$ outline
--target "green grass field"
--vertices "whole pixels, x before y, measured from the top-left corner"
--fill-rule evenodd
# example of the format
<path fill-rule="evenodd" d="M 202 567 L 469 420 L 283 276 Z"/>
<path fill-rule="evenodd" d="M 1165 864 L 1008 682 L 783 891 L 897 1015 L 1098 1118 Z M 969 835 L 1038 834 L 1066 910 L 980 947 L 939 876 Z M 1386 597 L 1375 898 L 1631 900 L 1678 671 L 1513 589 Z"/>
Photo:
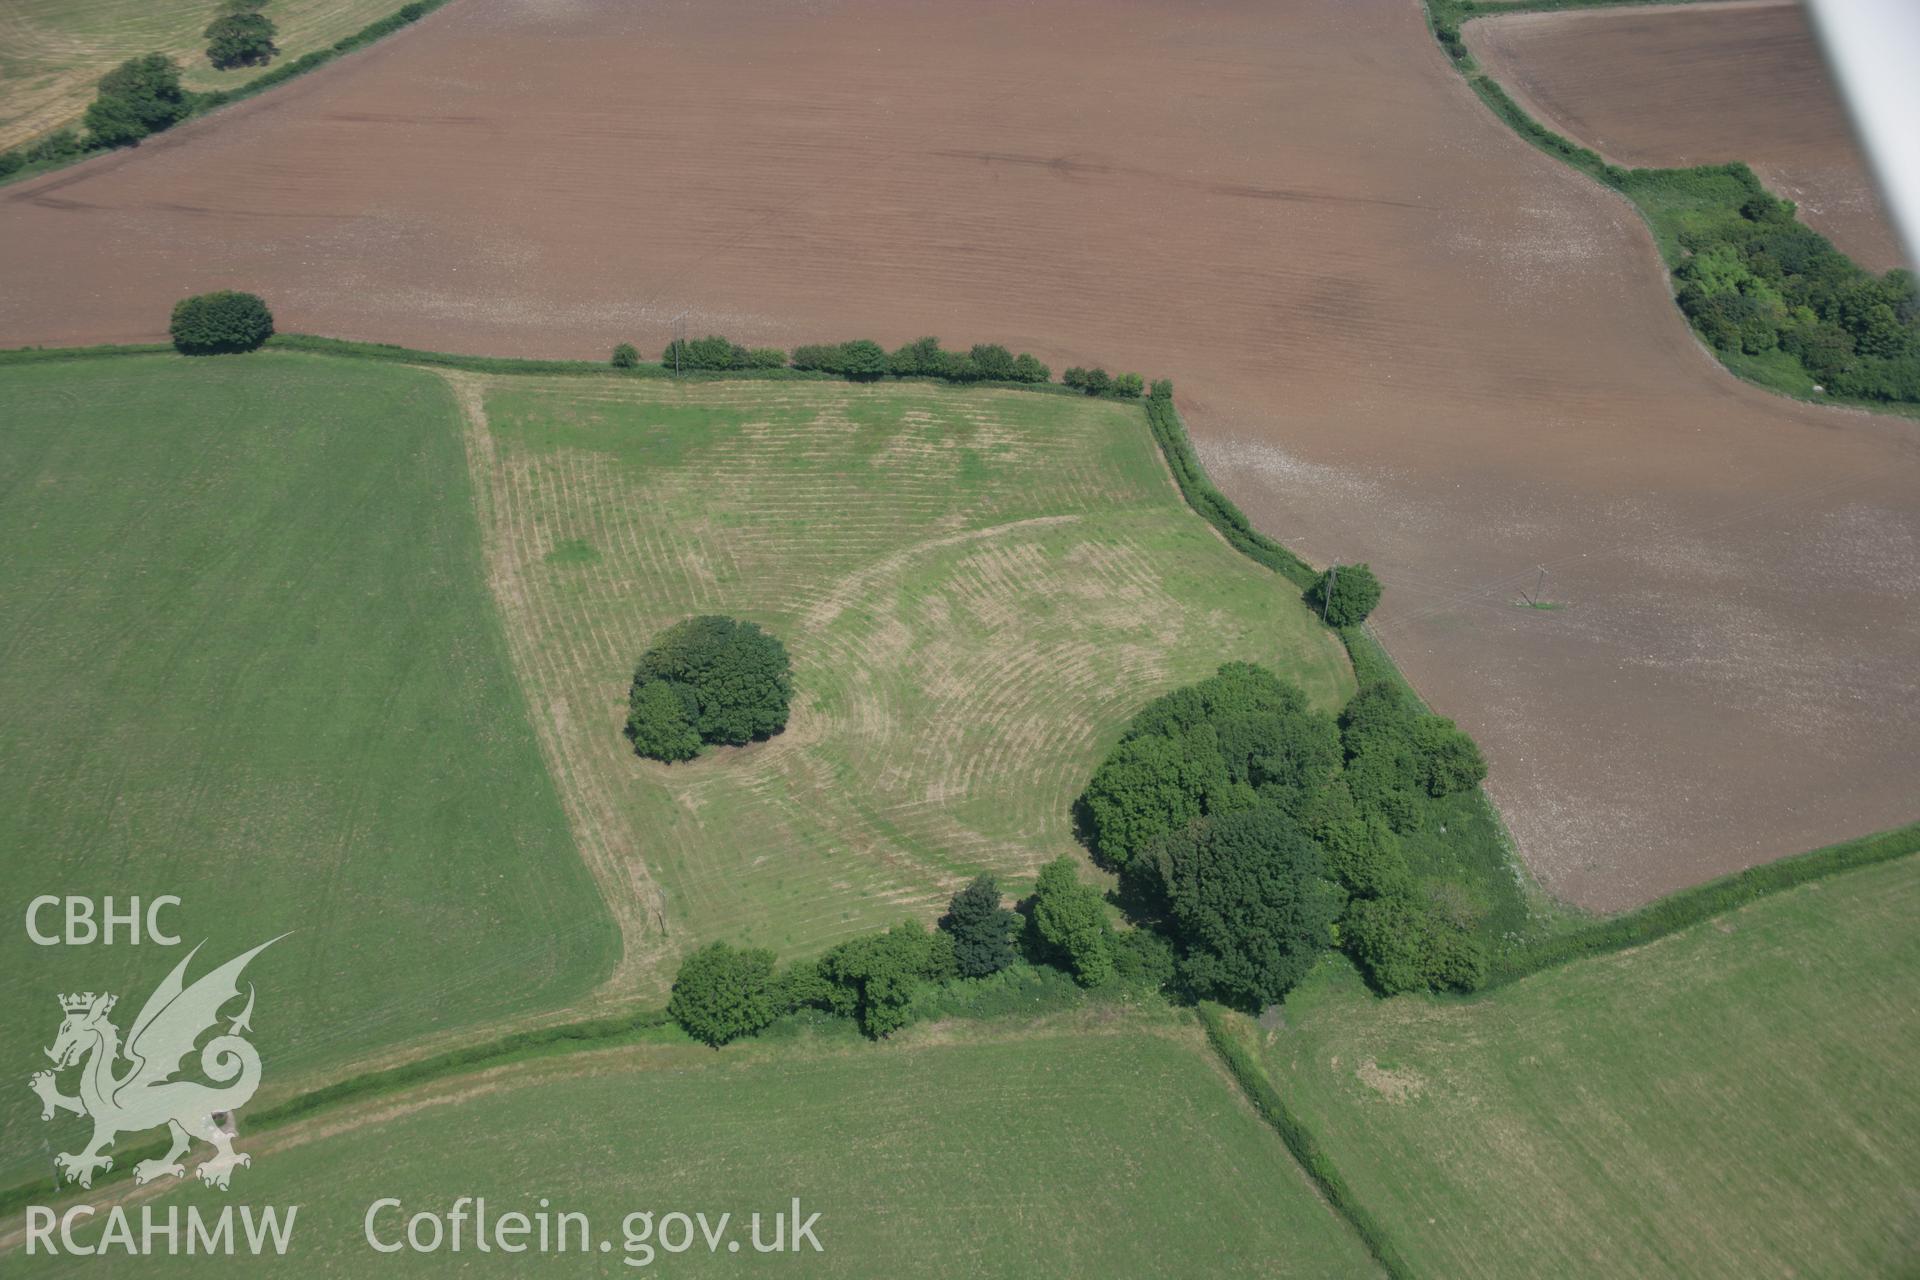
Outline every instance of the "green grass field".
<path fill-rule="evenodd" d="M 1016 882 L 1052 856 L 1076 851 L 1069 806 L 1129 716 L 1150 698 L 1234 659 L 1262 660 L 1300 682 L 1316 705 L 1335 708 L 1353 689 L 1345 652 L 1286 582 L 1234 552 L 1182 504 L 1136 407 L 1075 398 L 909 384 L 651 382 L 449 374 L 475 421 L 492 579 L 536 725 L 588 861 L 630 933 L 631 978 L 657 992 L 679 948 L 719 938 L 800 954 L 915 912 L 929 919 L 963 878 L 988 869 Z M 756 621 L 783 639 L 792 654 L 797 694 L 790 728 L 771 741 L 671 766 L 636 759 L 621 733 L 632 666 L 658 631 L 688 615 L 720 612 Z M 636 931 L 659 942 L 652 968 Z"/>
<path fill-rule="evenodd" d="M 24 1083 L 59 1024 L 58 990 L 118 991 L 122 1030 L 181 952 L 153 947 L 36 948 L 21 928 L 28 900 L 39 894 L 182 896 L 171 922 L 189 942 L 212 939 L 195 972 L 283 931 L 298 930 L 255 962 L 257 1039 L 268 1067 L 262 1100 L 366 1051 L 567 1003 L 613 969 L 619 938 L 578 857 L 528 723 L 485 578 L 456 404 L 439 377 L 406 369 L 297 356 L 196 360 L 159 356 L 0 368 L 0 707 L 0 846 L 7 860 L 0 939 L 0 1016 L 11 1032 L 0 1099 L 0 1182 L 45 1170 L 44 1127 Z"/>
<path fill-rule="evenodd" d="M 125 58 L 156 51 L 172 55 L 183 67 L 183 83 L 193 90 L 233 89 L 275 65 L 329 45 L 398 9 L 403 0 L 270 0 L 262 11 L 277 24 L 280 55 L 267 66 L 218 71 L 206 60 L 203 31 L 219 10 L 218 0 L 9 0 L 0 7 L 0 150 L 53 129 L 74 124 L 91 101 L 98 79 Z"/>
<path fill-rule="evenodd" d="M 816 1231 L 824 1252 L 780 1255 L 662 1254 L 644 1274 L 799 1274 L 841 1276 L 1353 1276 L 1377 1274 L 1356 1235 L 1318 1197 L 1274 1134 L 1239 1099 L 1189 1022 L 1148 1010 L 1110 1020 L 919 1027 L 895 1043 L 744 1045 L 723 1052 L 655 1045 L 541 1062 L 452 1105 L 410 1107 L 405 1094 L 363 1125 L 261 1155 L 235 1178 L 236 1196 L 253 1204 L 300 1203 L 296 1262 L 299 1275 L 579 1274 L 579 1257 L 375 1254 L 362 1240 L 367 1205 L 383 1195 L 442 1213 L 457 1195 L 486 1196 L 494 1212 L 551 1206 L 584 1212 L 616 1252 L 591 1264 L 596 1274 L 622 1274 L 620 1221 L 631 1211 L 734 1213 L 744 1242 L 748 1214 L 786 1208 L 793 1197 L 823 1216 Z M 254 1259 L 174 1259 L 172 1269 L 215 1267 L 247 1275 Z M 216 1210 L 226 1198 L 194 1186 L 167 1198 Z M 17 1254 L 20 1275 L 44 1272 Z"/>
<path fill-rule="evenodd" d="M 1912 1275 L 1920 1259 L 1920 1096 L 1912 1082 L 1920 1035 L 1915 978 L 1920 972 L 1920 860 L 1909 858 L 1807 884 L 1641 948 L 1548 971 L 1474 1002 L 1369 998 L 1350 969 L 1329 964 L 1287 1001 L 1287 1027 L 1264 1037 L 1272 1079 L 1418 1273 L 1439 1276 L 1612 1276 L 1633 1275 L 1854 1277 Z"/>

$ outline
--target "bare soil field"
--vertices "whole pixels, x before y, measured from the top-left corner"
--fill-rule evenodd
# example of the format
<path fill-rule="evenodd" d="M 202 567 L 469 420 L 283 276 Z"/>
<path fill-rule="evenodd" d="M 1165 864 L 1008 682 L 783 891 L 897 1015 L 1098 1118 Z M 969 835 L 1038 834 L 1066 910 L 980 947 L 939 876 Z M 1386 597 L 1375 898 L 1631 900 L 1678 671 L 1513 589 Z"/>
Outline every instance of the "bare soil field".
<path fill-rule="evenodd" d="M 1905 256 L 1887 219 L 1806 16 L 1797 0 L 1736 0 L 1726 3 L 1526 14 L 1485 18 L 1466 23 L 1462 34 L 1475 57 L 1535 118 L 1622 165 L 1662 167 L 1745 160 L 1774 192 L 1797 202 L 1806 221 L 1865 267 L 1877 272 L 1901 265 Z"/>
<path fill-rule="evenodd" d="M 1714 874 L 1914 817 L 1920 714 L 1920 434 L 1913 423 L 1786 402 L 1733 380 L 1696 344 L 1672 303 L 1649 235 L 1627 204 L 1527 146 L 1484 110 L 1433 43 L 1414 0 L 1307 3 L 825 3 L 802 8 L 748 0 L 663 8 L 598 1 L 461 0 L 371 50 L 127 152 L 0 191 L 0 345 L 159 339 L 174 299 L 210 287 L 249 287 L 268 296 L 283 328 L 494 354 L 597 355 L 625 337 L 657 351 L 672 315 L 755 344 L 842 338 L 1000 340 L 1048 359 L 1170 376 L 1214 478 L 1266 529 L 1315 560 L 1372 561 L 1390 587 L 1378 631 L 1424 695 L 1480 738 L 1493 762 L 1492 788 L 1531 866 L 1552 890 L 1590 908 L 1619 908 Z M 1514 607 L 1545 564 L 1554 612 Z"/>

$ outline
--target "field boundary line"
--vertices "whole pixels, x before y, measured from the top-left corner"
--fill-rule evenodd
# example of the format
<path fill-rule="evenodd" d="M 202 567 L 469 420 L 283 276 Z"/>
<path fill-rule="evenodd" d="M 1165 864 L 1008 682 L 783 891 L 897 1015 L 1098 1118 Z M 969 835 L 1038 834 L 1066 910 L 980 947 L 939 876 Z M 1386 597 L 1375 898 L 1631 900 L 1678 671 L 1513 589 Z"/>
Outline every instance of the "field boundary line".
<path fill-rule="evenodd" d="M 584 861 L 621 933 L 622 954 L 597 994 L 604 999 L 634 988 L 642 962 L 656 955 L 668 933 L 664 895 L 637 850 L 627 859 L 604 838 L 588 839 L 593 830 L 605 827 L 589 821 L 581 796 L 564 781 L 583 770 L 570 760 L 552 708 L 534 702 L 539 693 L 528 685 L 533 656 L 520 653 L 522 643 L 513 624 L 510 601 L 525 597 L 517 566 L 501 535 L 496 487 L 500 464 L 486 414 L 484 380 L 476 374 L 437 368 L 429 371 L 444 381 L 460 409 L 465 426 L 463 436 L 490 595 L 515 660 L 515 675 L 526 715 L 539 743 L 548 773 L 566 815 L 576 851 Z"/>
<path fill-rule="evenodd" d="M 1293 1112 L 1257 1062 L 1227 1026 L 1223 1008 L 1205 1000 L 1196 1007 L 1210 1045 L 1253 1108 L 1275 1132 L 1331 1208 L 1350 1225 L 1370 1253 L 1393 1280 L 1410 1280 L 1414 1273 L 1368 1210 L 1362 1205 L 1311 1132 Z"/>

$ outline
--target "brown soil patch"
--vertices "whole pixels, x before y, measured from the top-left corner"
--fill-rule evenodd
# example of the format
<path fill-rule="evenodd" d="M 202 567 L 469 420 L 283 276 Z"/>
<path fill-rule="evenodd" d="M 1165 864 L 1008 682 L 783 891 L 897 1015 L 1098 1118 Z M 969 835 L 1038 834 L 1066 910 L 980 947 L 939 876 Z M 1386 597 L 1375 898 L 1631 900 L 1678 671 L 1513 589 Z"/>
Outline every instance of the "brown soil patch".
<path fill-rule="evenodd" d="M 1314 559 L 1371 560 L 1391 588 L 1378 628 L 1417 686 L 1489 749 L 1493 789 L 1530 863 L 1552 889 L 1588 907 L 1619 908 L 1711 875 L 1915 817 L 1912 762 L 1920 751 L 1920 439 L 1915 424 L 1792 404 L 1735 382 L 1698 347 L 1671 303 L 1649 236 L 1629 206 L 1520 141 L 1487 113 L 1434 45 L 1414 0 L 1278 7 L 1262 3 L 838 4 L 802 7 L 736 0 L 662 10 L 603 1 L 462 0 L 364 53 L 140 148 L 0 192 L 0 344 L 156 339 L 177 296 L 223 285 L 258 288 L 290 329 L 499 354 L 598 355 L 625 337 L 657 349 L 673 313 L 756 344 L 834 338 L 1002 340 L 1048 359 L 1170 375 L 1214 476 L 1260 525 Z M 1544 562 L 1557 612 L 1512 608 Z"/>
<path fill-rule="evenodd" d="M 1731 3 L 1500 16 L 1468 22 L 1463 35 L 1476 58 L 1535 118 L 1624 165 L 1669 167 L 1743 160 L 1750 164 L 1772 191 L 1798 202 L 1805 219 L 1868 269 L 1884 272 L 1904 259 L 1802 7 L 1793 0 L 1737 0 Z"/>

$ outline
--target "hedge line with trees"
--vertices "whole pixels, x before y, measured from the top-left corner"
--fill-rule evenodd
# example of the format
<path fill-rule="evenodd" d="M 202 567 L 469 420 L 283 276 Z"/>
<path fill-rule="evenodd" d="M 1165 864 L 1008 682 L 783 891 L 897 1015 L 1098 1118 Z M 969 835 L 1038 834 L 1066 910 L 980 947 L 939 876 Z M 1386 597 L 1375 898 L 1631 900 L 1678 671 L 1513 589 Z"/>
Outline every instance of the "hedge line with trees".
<path fill-rule="evenodd" d="M 1486 774 L 1478 749 L 1453 723 L 1421 710 L 1397 685 L 1380 681 L 1359 690 L 1338 719 L 1310 710 L 1297 687 L 1252 664 L 1231 663 L 1209 679 L 1158 698 L 1139 713 L 1093 776 L 1078 806 L 1084 828 L 1098 856 L 1122 875 L 1125 897 L 1165 930 L 1178 952 L 1180 974 L 1194 991 L 1246 1009 L 1276 1002 L 1329 947 L 1342 946 L 1383 993 L 1426 988 L 1471 989 L 1482 980 L 1486 962 L 1471 907 L 1442 883 L 1416 881 L 1399 840 L 1422 826 L 1427 799 L 1472 789 Z"/>
<path fill-rule="evenodd" d="M 798 961 L 777 972 L 770 952 L 712 944 L 686 957 L 675 980 L 668 1012 L 692 1035 L 714 1046 L 757 1033 L 784 1014 L 811 1009 L 854 1020 L 865 1035 L 880 1039 L 912 1023 L 931 993 L 956 984 L 991 982 L 1023 965 L 1058 967 L 1085 988 L 1124 980 L 1146 990 L 1170 980 L 1174 970 L 1165 944 L 1144 930 L 1115 931 L 1100 892 L 1080 882 L 1073 857 L 1064 856 L 1043 867 L 1033 894 L 1010 910 L 994 876 L 982 874 L 951 897 L 949 909 L 932 932 L 915 919 L 841 943 L 815 959 Z"/>
<path fill-rule="evenodd" d="M 777 734 L 786 727 L 791 695 L 791 668 L 784 644 L 755 624 L 712 614 L 688 619 L 664 631 L 638 662 L 630 692 L 627 734 L 638 754 L 667 762 L 686 761 L 698 754 L 703 744 L 740 745 Z"/>
<path fill-rule="evenodd" d="M 71 128 L 57 130 L 24 147 L 0 152 L 0 180 L 32 167 L 52 168 L 96 151 L 135 143 L 186 118 L 257 94 L 375 41 L 422 18 L 448 0 L 416 0 L 324 48 L 272 69 L 234 89 L 195 93 L 179 88 L 177 64 L 158 52 L 127 60 L 102 80 L 99 94 L 82 119 L 88 131 L 83 135 Z M 250 0 L 238 0 L 206 30 L 210 54 L 258 55 L 262 30 L 271 49 L 272 25 Z M 258 19 L 223 27 L 226 16 Z M 261 59 L 254 57 L 232 65 L 252 65 Z"/>

